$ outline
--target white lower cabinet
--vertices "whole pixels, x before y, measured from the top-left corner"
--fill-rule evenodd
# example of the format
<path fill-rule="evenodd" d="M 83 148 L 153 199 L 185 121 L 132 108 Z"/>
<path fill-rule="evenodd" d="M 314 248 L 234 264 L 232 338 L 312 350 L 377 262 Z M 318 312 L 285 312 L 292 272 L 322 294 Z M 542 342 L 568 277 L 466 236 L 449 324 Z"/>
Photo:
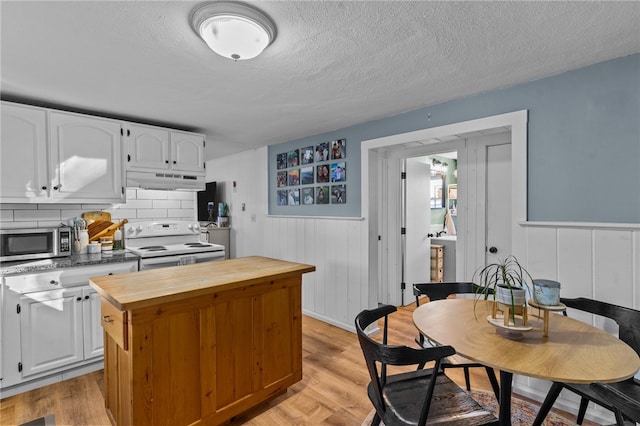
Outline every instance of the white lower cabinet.
<path fill-rule="evenodd" d="M 5 397 L 70 377 L 72 372 L 88 368 L 95 370 L 101 368 L 104 351 L 99 298 L 88 282 L 91 277 L 138 271 L 138 261 L 124 262 L 56 269 L 50 271 L 3 277 L 0 292 L 0 331 L 2 343 L 0 350 L 0 397 Z"/>
<path fill-rule="evenodd" d="M 27 377 L 84 360 L 82 290 L 72 288 L 33 293 L 22 296 L 20 300 L 20 321 L 22 364 L 22 376 Z"/>

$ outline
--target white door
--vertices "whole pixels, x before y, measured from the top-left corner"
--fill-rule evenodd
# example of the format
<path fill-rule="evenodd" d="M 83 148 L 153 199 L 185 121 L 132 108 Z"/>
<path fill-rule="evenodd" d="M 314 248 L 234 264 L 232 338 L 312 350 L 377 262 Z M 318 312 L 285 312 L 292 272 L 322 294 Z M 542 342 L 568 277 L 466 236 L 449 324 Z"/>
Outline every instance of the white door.
<path fill-rule="evenodd" d="M 161 128 L 137 125 L 130 125 L 127 130 L 126 144 L 127 148 L 126 169 L 170 169 L 169 152 L 169 140 L 170 134 L 168 130 Z"/>
<path fill-rule="evenodd" d="M 66 113 L 50 112 L 50 167 L 53 189 L 51 196 L 57 199 L 98 200 L 102 202 L 111 201 L 122 201 L 124 197 L 122 174 L 121 125 L 118 121 Z"/>
<path fill-rule="evenodd" d="M 44 372 L 78 362 L 83 360 L 82 300 L 81 290 L 77 289 L 66 290 L 62 289 L 27 294 L 21 297 L 20 305 L 21 309 L 20 319 L 23 377 Z"/>
<path fill-rule="evenodd" d="M 23 202 L 33 202 L 34 198 L 47 197 L 49 189 L 47 166 L 46 111 L 35 107 L 19 106 L 3 102 L 1 119 L 0 172 L 1 195 L 4 201 L 10 199 L 16 199 Z"/>
<path fill-rule="evenodd" d="M 430 165 L 417 158 L 406 158 L 406 191 L 405 204 L 406 224 L 405 247 L 404 280 L 406 287 L 403 303 L 407 304 L 412 301 L 412 284 L 430 281 L 430 237 L 429 237 L 431 221 L 430 198 Z"/>
<path fill-rule="evenodd" d="M 502 259 L 511 254 L 511 229 L 510 225 L 512 220 L 511 205 L 511 144 L 503 144 L 499 145 L 488 145 L 486 159 L 487 163 L 486 174 L 486 181 L 487 185 L 486 192 L 486 263 L 493 262 L 498 258 Z"/>
<path fill-rule="evenodd" d="M 171 133 L 171 153 L 172 169 L 176 170 L 202 172 L 204 171 L 204 139 L 202 135 L 175 131 Z"/>
<path fill-rule="evenodd" d="M 82 287 L 82 301 L 84 336 L 84 358 L 88 359 L 104 355 L 104 344 L 103 329 L 101 323 L 100 309 L 101 310 L 100 298 L 96 291 L 89 286 Z"/>

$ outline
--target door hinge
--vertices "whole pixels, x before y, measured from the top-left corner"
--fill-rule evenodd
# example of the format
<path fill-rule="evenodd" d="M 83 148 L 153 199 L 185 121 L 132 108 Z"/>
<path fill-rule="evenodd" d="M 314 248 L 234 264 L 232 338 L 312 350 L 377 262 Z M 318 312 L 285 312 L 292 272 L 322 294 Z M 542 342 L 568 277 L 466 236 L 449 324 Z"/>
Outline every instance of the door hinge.
<path fill-rule="evenodd" d="M 404 282 L 399 283 L 401 284 L 401 290 L 405 290 L 406 288 L 406 283 Z"/>
<path fill-rule="evenodd" d="M 17 314 L 20 314 L 21 312 L 21 305 L 19 304 L 17 304 L 16 308 Z"/>
<path fill-rule="evenodd" d="M 406 229 L 407 228 L 403 227 L 401 229 L 401 235 L 405 235 L 406 233 Z"/>
<path fill-rule="evenodd" d="M 18 364 L 18 372 L 22 372 L 23 368 L 22 364 L 20 361 Z"/>
<path fill-rule="evenodd" d="M 406 179 L 406 172 L 401 172 L 401 179 Z"/>

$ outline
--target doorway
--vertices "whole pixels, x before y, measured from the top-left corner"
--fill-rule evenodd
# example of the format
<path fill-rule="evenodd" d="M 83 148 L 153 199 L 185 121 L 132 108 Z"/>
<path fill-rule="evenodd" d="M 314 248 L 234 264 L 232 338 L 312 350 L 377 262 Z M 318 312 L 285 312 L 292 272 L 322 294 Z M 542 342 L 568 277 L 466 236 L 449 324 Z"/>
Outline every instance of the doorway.
<path fill-rule="evenodd" d="M 481 119 L 366 141 L 362 142 L 362 174 L 363 178 L 362 207 L 364 216 L 368 226 L 367 244 L 369 249 L 369 289 L 368 300 L 369 306 L 376 306 L 378 302 L 399 305 L 408 298 L 411 289 L 402 288 L 400 281 L 402 264 L 399 218 L 400 214 L 397 180 L 401 168 L 399 163 L 405 158 L 456 150 L 459 154 L 458 163 L 458 199 L 457 208 L 459 216 L 457 235 L 461 250 L 457 250 L 456 279 L 470 280 L 477 266 L 484 263 L 486 235 L 484 229 L 470 213 L 484 204 L 477 193 L 470 191 L 471 177 L 477 173 L 478 149 L 467 149 L 477 144 L 468 142 L 473 138 L 491 134 L 508 133 L 511 140 L 511 198 L 509 202 L 511 215 L 510 229 L 511 252 L 517 256 L 524 252 L 523 231 L 516 223 L 526 220 L 526 132 L 527 114 L 526 110 Z"/>

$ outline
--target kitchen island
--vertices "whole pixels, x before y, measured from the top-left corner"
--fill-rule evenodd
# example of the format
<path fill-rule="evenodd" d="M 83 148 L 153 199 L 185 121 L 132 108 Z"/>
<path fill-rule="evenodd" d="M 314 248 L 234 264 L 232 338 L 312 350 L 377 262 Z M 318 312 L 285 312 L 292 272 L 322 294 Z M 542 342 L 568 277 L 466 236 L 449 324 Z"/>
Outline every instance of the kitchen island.
<path fill-rule="evenodd" d="M 315 266 L 261 257 L 241 258 L 93 278 L 91 284 L 101 297 L 102 322 L 105 332 L 105 405 L 112 422 L 118 425 L 156 425 L 219 424 L 265 401 L 284 393 L 288 387 L 302 379 L 301 286 L 302 274 L 314 271 Z"/>

